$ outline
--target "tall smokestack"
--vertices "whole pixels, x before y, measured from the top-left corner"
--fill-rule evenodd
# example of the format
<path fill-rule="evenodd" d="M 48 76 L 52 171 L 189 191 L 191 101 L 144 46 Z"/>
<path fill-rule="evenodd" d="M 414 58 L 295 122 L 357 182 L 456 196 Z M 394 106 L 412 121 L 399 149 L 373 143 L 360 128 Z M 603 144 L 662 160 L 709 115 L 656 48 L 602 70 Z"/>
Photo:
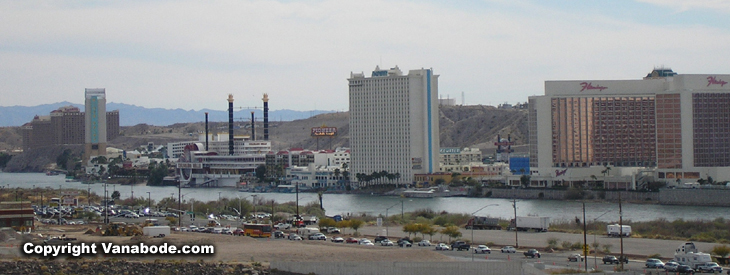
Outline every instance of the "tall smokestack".
<path fill-rule="evenodd" d="M 263 118 L 264 136 L 264 140 L 269 140 L 268 125 L 268 112 L 269 108 L 268 107 L 268 103 L 269 99 L 267 94 L 263 94 Z"/>
<path fill-rule="evenodd" d="M 228 98 L 229 106 L 228 112 L 229 114 L 229 155 L 233 155 L 234 153 L 234 143 L 233 138 L 234 140 L 233 127 L 233 103 L 234 99 L 232 94 L 229 94 Z"/>
<path fill-rule="evenodd" d="M 208 121 L 209 116 L 209 112 L 205 112 L 205 150 L 208 151 L 209 145 L 209 136 L 208 138 L 209 133 L 209 129 L 208 125 L 209 119 Z"/>
<path fill-rule="evenodd" d="M 252 128 L 251 140 L 256 140 L 255 129 L 255 124 L 254 113 L 255 112 L 251 111 L 251 130 Z"/>

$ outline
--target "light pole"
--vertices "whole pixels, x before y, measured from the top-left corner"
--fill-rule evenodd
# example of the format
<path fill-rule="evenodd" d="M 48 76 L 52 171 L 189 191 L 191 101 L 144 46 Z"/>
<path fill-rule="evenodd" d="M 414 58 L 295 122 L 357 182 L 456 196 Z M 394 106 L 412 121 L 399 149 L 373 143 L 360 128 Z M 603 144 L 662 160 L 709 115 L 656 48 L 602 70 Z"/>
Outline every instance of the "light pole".
<path fill-rule="evenodd" d="M 476 220 L 475 214 L 480 211 L 487 207 L 492 206 L 498 206 L 498 204 L 488 204 L 490 205 L 486 205 L 475 211 L 471 214 L 472 218 L 471 232 L 471 236 L 472 244 L 476 243 L 475 242 L 474 237 L 474 223 Z M 476 253 L 475 250 L 472 254 L 472 261 L 474 261 L 474 254 Z"/>
<path fill-rule="evenodd" d="M 610 209 L 593 219 L 594 225 L 597 223 L 597 219 L 598 219 L 604 215 L 612 211 L 612 209 Z M 597 257 L 598 247 L 595 247 L 594 262 L 594 268 L 598 269 L 597 268 Z M 596 232 L 598 229 L 597 227 L 595 231 L 594 229 L 594 245 L 597 243 L 596 238 Z"/>
<path fill-rule="evenodd" d="M 397 203 L 387 208 L 386 209 L 386 218 L 385 222 L 386 228 L 386 237 L 389 237 L 388 225 L 387 220 L 388 222 L 388 210 L 397 205 L 399 203 Z"/>

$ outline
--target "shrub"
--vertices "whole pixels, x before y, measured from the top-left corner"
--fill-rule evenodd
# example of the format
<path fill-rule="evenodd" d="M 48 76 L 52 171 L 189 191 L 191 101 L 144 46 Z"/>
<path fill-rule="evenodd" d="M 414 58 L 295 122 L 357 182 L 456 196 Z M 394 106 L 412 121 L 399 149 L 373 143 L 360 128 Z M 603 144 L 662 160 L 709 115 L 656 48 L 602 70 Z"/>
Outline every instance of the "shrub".
<path fill-rule="evenodd" d="M 714 254 L 723 257 L 723 258 L 728 256 L 729 254 L 730 256 L 730 247 L 729 247 L 726 245 L 720 245 L 722 246 L 717 246 L 713 247 L 712 252 L 711 250 L 712 254 Z"/>
<path fill-rule="evenodd" d="M 561 244 L 562 248 L 565 249 L 571 249 L 572 243 L 568 241 L 563 241 Z"/>
<path fill-rule="evenodd" d="M 646 257 L 651 258 L 661 258 L 661 255 L 658 253 L 656 253 L 654 254 L 649 255 Z"/>
<path fill-rule="evenodd" d="M 550 237 L 552 238 L 548 238 L 547 243 L 548 244 L 547 248 L 550 249 L 558 249 L 558 245 L 559 239 L 554 237 Z"/>
<path fill-rule="evenodd" d="M 571 249 L 576 250 L 582 250 L 583 246 L 583 243 L 579 242 L 576 242 L 571 245 Z"/>

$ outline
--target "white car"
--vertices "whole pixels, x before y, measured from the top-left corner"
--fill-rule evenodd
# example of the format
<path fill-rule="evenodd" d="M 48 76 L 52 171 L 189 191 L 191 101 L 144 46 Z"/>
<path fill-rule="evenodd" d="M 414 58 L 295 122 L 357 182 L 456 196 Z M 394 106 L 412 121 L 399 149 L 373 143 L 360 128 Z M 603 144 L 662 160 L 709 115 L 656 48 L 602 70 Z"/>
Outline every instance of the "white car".
<path fill-rule="evenodd" d="M 358 240 L 358 244 L 362 244 L 364 242 L 368 242 L 372 243 L 369 239 L 365 238 L 361 238 L 363 239 Z"/>
<path fill-rule="evenodd" d="M 385 240 L 383 240 L 380 242 L 381 246 L 394 246 L 394 243 L 391 241 L 387 239 Z"/>
<path fill-rule="evenodd" d="M 512 246 L 506 246 L 501 248 L 501 253 L 516 253 L 516 249 Z"/>
<path fill-rule="evenodd" d="M 362 241 L 358 244 L 363 245 L 370 246 L 374 246 L 374 244 L 370 241 L 366 239 L 364 240 L 360 240 Z"/>
<path fill-rule="evenodd" d="M 440 244 L 436 245 L 435 249 L 438 250 L 450 250 L 450 248 L 447 244 L 443 243 L 438 243 Z"/>
<path fill-rule="evenodd" d="M 331 241 L 337 243 L 343 243 L 344 241 L 345 240 L 341 237 L 335 237 L 331 238 Z"/>
<path fill-rule="evenodd" d="M 474 253 L 482 253 L 491 254 L 491 250 L 488 246 L 484 245 L 478 245 L 478 246 L 474 248 Z"/>
<path fill-rule="evenodd" d="M 419 242 L 418 245 L 419 246 L 430 246 L 432 245 L 429 240 L 423 240 Z"/>

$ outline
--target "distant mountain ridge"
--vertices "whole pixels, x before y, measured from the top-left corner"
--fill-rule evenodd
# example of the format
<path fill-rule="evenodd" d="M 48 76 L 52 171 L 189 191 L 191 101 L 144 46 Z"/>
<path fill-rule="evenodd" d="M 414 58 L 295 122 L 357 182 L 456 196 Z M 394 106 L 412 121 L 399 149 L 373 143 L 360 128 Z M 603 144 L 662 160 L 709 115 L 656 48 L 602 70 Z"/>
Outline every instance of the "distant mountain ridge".
<path fill-rule="evenodd" d="M 139 124 L 162 125 L 169 125 L 177 123 L 196 122 L 201 122 L 205 120 L 205 112 L 209 112 L 209 121 L 213 122 L 228 121 L 228 112 L 226 111 L 204 109 L 198 111 L 192 110 L 153 108 L 147 108 L 139 106 L 121 103 L 107 103 L 107 111 L 119 110 L 120 114 L 120 126 L 133 126 Z M 33 120 L 34 116 L 48 116 L 50 112 L 64 106 L 74 106 L 83 111 L 85 106 L 82 104 L 76 104 L 65 101 L 56 103 L 33 106 L 10 106 L 8 107 L 0 106 L 0 127 L 5 127 L 20 126 Z M 299 111 L 285 109 L 281 110 L 269 110 L 269 121 L 291 121 L 301 119 L 305 119 L 319 114 L 332 113 L 337 111 L 325 111 L 321 110 L 305 111 Z M 252 110 L 256 120 L 263 120 L 263 111 L 259 109 L 243 109 L 234 111 L 234 119 L 237 121 L 250 121 L 251 117 Z"/>

